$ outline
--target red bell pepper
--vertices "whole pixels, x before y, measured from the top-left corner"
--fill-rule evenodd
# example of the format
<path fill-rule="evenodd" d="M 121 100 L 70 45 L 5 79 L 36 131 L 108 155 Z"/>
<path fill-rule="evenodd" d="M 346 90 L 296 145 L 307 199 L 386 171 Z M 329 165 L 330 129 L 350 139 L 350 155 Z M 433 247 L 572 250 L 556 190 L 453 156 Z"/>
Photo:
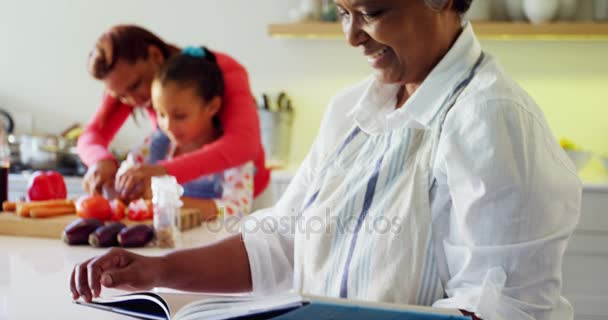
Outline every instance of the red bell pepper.
<path fill-rule="evenodd" d="M 66 199 L 67 195 L 67 188 L 63 176 L 59 173 L 55 171 L 36 171 L 30 178 L 28 182 L 27 196 L 30 201 L 36 201 L 60 199 Z"/>

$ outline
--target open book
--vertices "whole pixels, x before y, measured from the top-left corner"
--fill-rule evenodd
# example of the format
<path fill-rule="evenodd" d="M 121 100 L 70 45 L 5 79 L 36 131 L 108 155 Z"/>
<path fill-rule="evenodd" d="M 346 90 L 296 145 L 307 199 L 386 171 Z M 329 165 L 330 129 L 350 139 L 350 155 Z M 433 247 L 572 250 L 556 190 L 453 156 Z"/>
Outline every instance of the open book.
<path fill-rule="evenodd" d="M 268 296 L 208 296 L 191 294 L 139 292 L 131 294 L 95 299 L 91 304 L 76 300 L 77 304 L 131 316 L 135 318 L 161 320 L 165 319 L 186 320 L 200 319 L 211 320 L 226 320 L 230 319 L 249 320 L 275 319 L 284 320 L 299 320 L 303 319 L 332 320 L 346 319 L 350 320 L 367 319 L 381 320 L 396 319 L 419 320 L 465 320 L 470 318 L 462 316 L 458 310 L 452 309 L 439 309 L 416 306 L 405 306 L 322 297 L 302 295 L 292 292 Z"/>

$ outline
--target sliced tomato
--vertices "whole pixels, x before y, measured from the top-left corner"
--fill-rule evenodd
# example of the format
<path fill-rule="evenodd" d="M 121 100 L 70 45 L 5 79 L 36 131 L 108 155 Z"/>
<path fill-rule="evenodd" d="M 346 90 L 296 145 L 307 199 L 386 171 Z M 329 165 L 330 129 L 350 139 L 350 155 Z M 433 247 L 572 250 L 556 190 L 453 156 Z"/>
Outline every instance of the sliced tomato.
<path fill-rule="evenodd" d="M 100 220 L 105 221 L 110 219 L 112 215 L 112 209 L 110 205 L 109 201 L 100 195 L 87 195 L 79 198 L 76 202 L 77 215 L 83 218 L 95 218 Z"/>
<path fill-rule="evenodd" d="M 114 221 L 119 221 L 125 218 L 126 213 L 127 209 L 126 205 L 120 200 L 119 199 L 115 199 L 110 202 L 111 209 L 112 211 L 111 220 Z"/>
<path fill-rule="evenodd" d="M 128 219 L 135 221 L 148 220 L 153 218 L 153 206 L 151 201 L 142 199 L 138 199 L 129 203 L 128 210 Z"/>

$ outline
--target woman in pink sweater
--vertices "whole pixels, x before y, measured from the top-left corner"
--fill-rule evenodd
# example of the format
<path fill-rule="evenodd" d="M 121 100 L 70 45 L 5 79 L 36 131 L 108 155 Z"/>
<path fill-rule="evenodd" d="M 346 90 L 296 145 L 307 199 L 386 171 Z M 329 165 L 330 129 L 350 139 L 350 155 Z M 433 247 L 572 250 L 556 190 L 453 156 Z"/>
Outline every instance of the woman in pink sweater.
<path fill-rule="evenodd" d="M 168 44 L 152 33 L 140 27 L 129 25 L 121 25 L 113 27 L 100 37 L 89 57 L 88 70 L 93 77 L 104 82 L 106 90 L 100 106 L 86 127 L 78 142 L 78 152 L 81 158 L 89 168 L 84 180 L 85 190 L 90 193 L 101 193 L 104 186 L 113 186 L 118 167 L 117 162 L 108 150 L 109 144 L 130 115 L 138 109 L 146 111 L 154 128 L 158 127 L 156 116 L 151 104 L 151 84 L 155 74 L 162 64 L 170 57 L 179 53 L 181 49 Z M 224 77 L 224 106 L 219 116 L 224 131 L 221 138 L 197 151 L 152 165 L 141 166 L 134 170 L 129 170 L 131 186 L 128 190 L 118 190 L 131 199 L 141 196 L 141 189 L 134 187 L 152 176 L 166 174 L 174 175 L 180 183 L 185 183 L 203 175 L 219 172 L 254 160 L 255 165 L 254 188 L 254 197 L 265 191 L 271 175 L 265 165 L 265 158 L 261 142 L 259 123 L 255 102 L 250 90 L 247 73 L 243 66 L 229 56 L 218 52 L 213 52 Z"/>

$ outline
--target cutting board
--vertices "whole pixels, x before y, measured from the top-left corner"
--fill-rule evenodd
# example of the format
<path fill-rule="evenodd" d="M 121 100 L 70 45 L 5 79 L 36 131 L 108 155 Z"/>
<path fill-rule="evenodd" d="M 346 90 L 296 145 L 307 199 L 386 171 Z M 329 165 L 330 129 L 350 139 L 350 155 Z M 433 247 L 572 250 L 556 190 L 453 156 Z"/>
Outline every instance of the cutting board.
<path fill-rule="evenodd" d="M 63 231 L 66 226 L 78 218 L 75 214 L 49 218 L 26 218 L 20 217 L 12 213 L 2 212 L 0 215 L 0 235 L 47 238 L 53 238 L 60 239 Z M 202 222 L 202 216 L 199 209 L 187 208 L 182 208 L 180 214 L 180 219 L 178 223 L 180 230 L 188 230 L 200 226 Z M 147 224 L 152 225 L 152 220 L 140 221 L 131 221 L 126 219 L 122 221 L 125 225 L 142 224 Z"/>

